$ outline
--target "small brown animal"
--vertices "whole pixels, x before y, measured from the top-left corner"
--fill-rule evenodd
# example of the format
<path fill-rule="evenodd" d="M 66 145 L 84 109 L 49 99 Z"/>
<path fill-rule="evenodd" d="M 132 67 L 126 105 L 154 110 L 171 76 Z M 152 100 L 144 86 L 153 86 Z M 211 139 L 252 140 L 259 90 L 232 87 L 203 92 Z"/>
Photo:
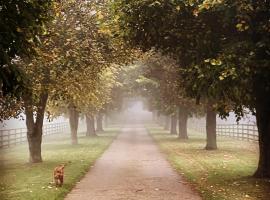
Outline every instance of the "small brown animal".
<path fill-rule="evenodd" d="M 64 169 L 65 165 L 61 165 L 57 166 L 54 170 L 53 174 L 54 178 L 54 182 L 56 186 L 60 186 L 60 188 L 63 184 L 64 180 Z"/>

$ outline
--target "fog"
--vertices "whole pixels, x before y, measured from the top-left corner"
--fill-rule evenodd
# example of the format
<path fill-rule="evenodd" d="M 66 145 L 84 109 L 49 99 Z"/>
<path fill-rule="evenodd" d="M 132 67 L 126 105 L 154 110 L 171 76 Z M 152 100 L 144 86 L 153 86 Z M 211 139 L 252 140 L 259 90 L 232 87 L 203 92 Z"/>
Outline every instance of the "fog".
<path fill-rule="evenodd" d="M 136 124 L 147 123 L 152 122 L 152 112 L 148 111 L 144 104 L 142 100 L 125 100 L 122 107 L 121 111 L 117 112 L 119 111 L 112 112 L 108 117 L 109 117 L 109 122 L 111 123 L 118 124 L 116 123 L 132 124 Z"/>
<path fill-rule="evenodd" d="M 144 108 L 143 103 L 142 101 L 134 101 L 136 102 L 132 102 L 127 109 L 125 109 L 123 113 L 122 113 L 126 123 L 137 123 L 150 122 L 152 119 L 152 113 L 148 111 Z"/>
<path fill-rule="evenodd" d="M 26 115 L 22 114 L 19 119 L 15 119 L 13 118 L 9 120 L 6 120 L 2 122 L 0 122 L 0 130 L 10 129 L 25 128 L 26 128 L 26 125 L 25 116 Z M 67 119 L 61 116 L 49 121 L 45 116 L 44 122 L 44 126 L 46 124 L 60 123 L 63 122 L 67 122 Z"/>
<path fill-rule="evenodd" d="M 228 118 L 227 116 L 227 119 L 222 119 L 218 117 L 217 118 L 217 123 L 220 124 L 236 124 L 237 122 L 237 120 L 234 113 L 231 112 Z M 254 115 L 250 114 L 247 114 L 237 123 L 242 124 L 249 124 L 256 125 L 256 119 Z"/>
<path fill-rule="evenodd" d="M 144 106 L 144 102 L 141 100 L 126 100 L 124 103 L 123 107 L 120 112 L 115 111 L 115 112 L 110 113 L 108 117 L 109 122 L 112 123 L 117 124 L 115 123 L 135 124 L 148 123 L 152 122 L 152 112 L 148 111 L 146 107 Z M 10 129 L 25 128 L 26 128 L 25 119 L 25 115 L 24 117 L 23 113 L 19 119 L 14 119 L 6 120 L 2 122 L 0 122 L 0 130 Z M 222 119 L 219 117 L 217 117 L 217 123 L 220 124 L 236 124 L 236 118 L 234 115 L 234 113 L 230 113 L 230 116 L 226 119 Z M 250 124 L 255 125 L 256 121 L 255 116 L 251 115 L 252 114 L 248 114 L 237 123 L 242 124 Z M 52 124 L 57 123 L 68 122 L 68 119 L 62 116 L 60 116 L 50 121 L 45 117 L 44 121 L 44 125 L 47 124 Z M 205 118 L 203 117 L 199 119 L 196 119 L 200 121 L 205 123 Z M 80 124 L 84 125 L 84 119 L 80 119 Z"/>

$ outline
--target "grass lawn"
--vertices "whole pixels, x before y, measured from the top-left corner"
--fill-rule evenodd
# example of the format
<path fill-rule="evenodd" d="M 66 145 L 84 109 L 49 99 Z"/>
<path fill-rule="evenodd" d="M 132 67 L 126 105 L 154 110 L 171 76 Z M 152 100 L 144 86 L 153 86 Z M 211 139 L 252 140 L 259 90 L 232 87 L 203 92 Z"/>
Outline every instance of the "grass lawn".
<path fill-rule="evenodd" d="M 182 141 L 171 135 L 162 128 L 152 125 L 154 126 L 147 126 L 148 131 L 158 144 L 162 152 L 166 154 L 169 161 L 175 169 L 187 179 L 200 192 L 203 199 L 210 200 L 270 200 L 270 180 L 261 180 L 252 178 L 251 176 L 256 169 L 258 158 L 258 148 L 256 143 L 241 141 L 223 137 L 218 137 L 218 144 L 219 150 L 215 151 L 207 151 L 203 149 L 205 145 L 205 136 L 199 133 L 189 130 L 190 140 Z"/>
<path fill-rule="evenodd" d="M 95 161 L 106 149 L 119 132 L 119 128 L 113 128 L 105 130 L 105 132 L 94 138 L 81 136 L 79 138 L 79 145 L 73 146 L 70 143 L 70 139 L 68 134 L 55 136 L 47 136 L 44 141 L 42 147 L 43 163 L 35 164 L 31 164 L 27 163 L 28 159 L 28 146 L 25 144 L 15 147 L 3 150 L 0 151 L 0 199 L 3 200 L 57 200 L 61 200 L 83 176 L 88 171 Z M 52 175 L 54 167 L 63 163 L 68 163 L 65 169 L 65 175 L 64 186 L 61 188 L 57 188 L 50 183 L 53 179 Z"/>

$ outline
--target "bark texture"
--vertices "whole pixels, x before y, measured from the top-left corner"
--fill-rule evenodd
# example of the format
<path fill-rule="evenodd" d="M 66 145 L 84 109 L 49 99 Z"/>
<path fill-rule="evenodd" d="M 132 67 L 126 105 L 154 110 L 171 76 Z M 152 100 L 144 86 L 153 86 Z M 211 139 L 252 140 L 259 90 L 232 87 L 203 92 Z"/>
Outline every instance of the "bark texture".
<path fill-rule="evenodd" d="M 105 128 L 107 128 L 109 124 L 109 118 L 107 114 L 105 114 L 104 117 L 104 124 Z"/>
<path fill-rule="evenodd" d="M 165 130 L 169 130 L 170 128 L 170 117 L 169 116 L 165 116 L 165 123 L 164 128 Z"/>
<path fill-rule="evenodd" d="M 179 114 L 178 112 L 179 118 L 178 116 L 179 120 L 179 128 L 178 126 L 179 130 L 179 136 L 177 136 L 181 139 L 188 139 L 187 129 L 188 115 L 188 111 L 186 107 L 181 107 L 183 106 L 179 107 Z"/>
<path fill-rule="evenodd" d="M 254 175 L 255 177 L 260 178 L 270 178 L 270 94 L 266 94 L 262 92 L 258 89 L 259 95 L 255 95 L 257 96 L 256 105 L 255 104 L 256 110 L 256 117 L 258 130 L 259 138 L 259 160 L 258 167 Z"/>
<path fill-rule="evenodd" d="M 96 118 L 97 122 L 97 126 L 96 131 L 101 132 L 103 132 L 104 131 L 103 126 L 103 114 L 101 113 L 99 113 Z"/>
<path fill-rule="evenodd" d="M 77 112 L 76 108 L 72 103 L 69 107 L 69 121 L 71 132 L 71 141 L 72 145 L 74 145 L 78 144 L 78 139 L 77 135 L 78 131 L 79 115 L 78 110 Z"/>
<path fill-rule="evenodd" d="M 95 126 L 95 119 L 93 114 L 87 114 L 86 117 L 86 121 L 87 129 L 86 136 L 98 136 L 96 135 Z"/>
<path fill-rule="evenodd" d="M 177 134 L 177 115 L 176 114 L 172 114 L 171 117 L 171 123 L 170 134 Z"/>
<path fill-rule="evenodd" d="M 39 101 L 37 106 L 36 115 L 36 120 L 34 120 L 34 112 L 32 99 L 32 95 L 28 95 L 24 97 L 25 107 L 26 122 L 27 132 L 27 137 L 29 148 L 29 162 L 31 163 L 35 163 L 42 162 L 41 147 L 43 130 L 42 132 L 43 127 L 43 123 L 46 104 L 47 104 L 48 94 L 47 92 L 43 92 L 40 94 Z"/>
<path fill-rule="evenodd" d="M 208 104 L 207 107 L 206 121 L 206 125 L 207 143 L 205 149 L 208 150 L 215 150 L 217 149 L 216 132 L 216 113 L 213 109 L 211 104 Z"/>

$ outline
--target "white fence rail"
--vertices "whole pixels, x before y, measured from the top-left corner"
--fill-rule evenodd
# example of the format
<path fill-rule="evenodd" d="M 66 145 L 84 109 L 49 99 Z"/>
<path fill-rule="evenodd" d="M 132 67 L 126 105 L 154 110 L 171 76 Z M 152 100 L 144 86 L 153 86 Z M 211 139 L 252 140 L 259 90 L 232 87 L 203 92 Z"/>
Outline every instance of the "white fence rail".
<path fill-rule="evenodd" d="M 253 141 L 258 141 L 258 130 L 256 125 L 250 124 L 217 124 L 216 131 L 217 131 L 217 135 L 222 136 L 228 137 L 232 137 L 240 140 Z M 188 124 L 188 128 L 196 131 L 202 133 L 206 133 L 206 125 L 202 121 L 190 120 L 190 122 Z"/>
<path fill-rule="evenodd" d="M 19 128 L 17 129 L 12 129 L 0 130 L 0 148 L 7 148 L 18 144 L 25 143 L 23 142 L 27 141 L 27 129 L 25 128 Z M 45 124 L 43 127 L 43 134 L 44 136 L 48 135 L 59 134 L 64 133 L 68 131 L 69 126 L 68 122 L 63 122 L 61 123 Z"/>
<path fill-rule="evenodd" d="M 254 141 L 258 141 L 258 130 L 256 125 L 244 124 L 218 124 L 217 127 L 217 135 L 225 136 L 229 137 L 233 137 L 241 140 Z"/>

